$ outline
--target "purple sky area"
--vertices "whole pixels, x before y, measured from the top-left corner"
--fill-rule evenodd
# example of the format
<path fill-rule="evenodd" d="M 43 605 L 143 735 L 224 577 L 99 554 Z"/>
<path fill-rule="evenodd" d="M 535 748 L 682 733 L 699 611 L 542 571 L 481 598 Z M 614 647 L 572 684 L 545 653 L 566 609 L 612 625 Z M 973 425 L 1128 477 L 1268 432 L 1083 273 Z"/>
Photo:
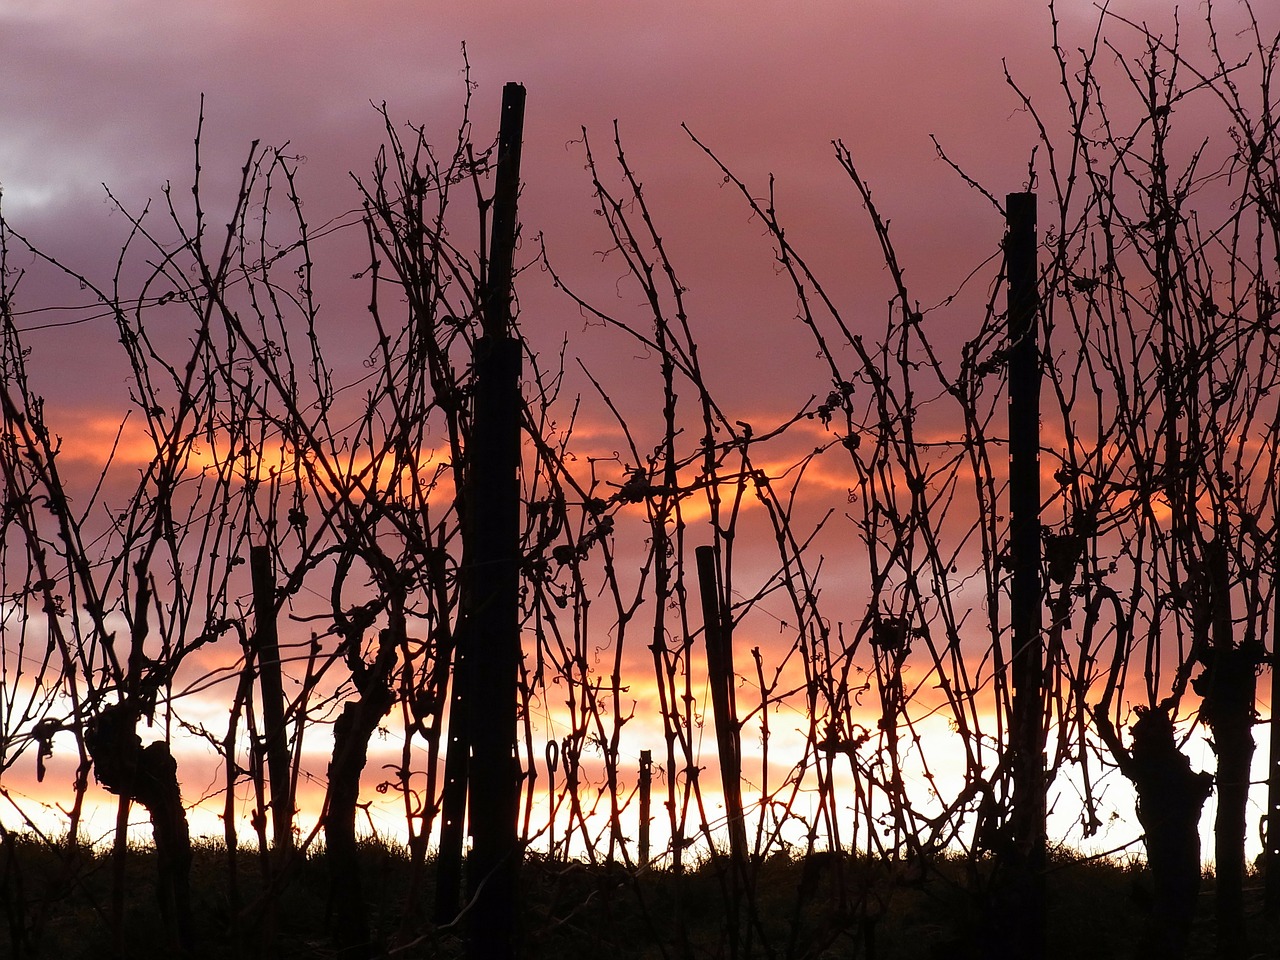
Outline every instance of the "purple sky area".
<path fill-rule="evenodd" d="M 230 198 L 250 141 L 282 145 L 307 158 L 300 181 L 312 225 L 357 206 L 348 172 L 367 173 L 383 134 L 372 102 L 386 102 L 392 119 L 426 125 L 434 140 L 450 139 L 463 94 L 461 45 L 466 42 L 476 88 L 473 116 L 481 142 L 494 135 L 503 81 L 520 80 L 528 89 L 522 211 L 528 260 L 539 231 L 567 279 L 612 296 L 616 276 L 589 257 L 603 242 L 578 141 L 587 126 L 599 155 L 606 156 L 615 118 L 693 298 L 701 333 L 737 382 L 763 383 L 811 354 L 808 346 L 751 349 L 793 312 L 789 290 L 772 275 L 769 246 L 734 190 L 721 189 L 719 174 L 679 127 L 682 121 L 761 194 L 770 171 L 778 175 L 779 207 L 790 231 L 839 292 L 880 320 L 889 291 L 872 235 L 829 146 L 836 137 L 848 143 L 894 226 L 922 295 L 945 295 L 999 241 L 1000 218 L 937 158 L 929 134 L 996 195 L 1023 188 L 1035 130 L 1003 80 L 1002 57 L 1018 80 L 1049 105 L 1058 101 L 1048 5 L 1011 0 L 990 2 L 620 3 L 435 3 L 161 2 L 138 0 L 84 4 L 35 0 L 0 12 L 0 48 L 5 94 L 0 100 L 0 172 L 5 215 L 40 246 L 94 277 L 107 277 L 127 225 L 104 201 L 103 182 L 135 212 L 169 180 L 185 196 L 201 94 L 205 95 L 204 181 L 207 198 Z M 90 407 L 109 402 L 115 383 L 93 373 L 115 335 L 81 328 L 45 332 L 31 343 L 60 357 L 60 403 L 76 405 L 74 382 Z M 545 276 L 531 270 L 520 286 L 528 328 L 573 328 L 572 311 L 548 296 Z M 1087 41 L 1099 14 L 1092 3 L 1062 0 L 1057 10 L 1068 49 Z M 1169 3 L 1122 0 L 1114 12 L 1167 24 Z M 330 312 L 364 302 L 360 283 L 329 292 Z M 19 310 L 39 305 L 45 295 L 28 282 Z M 340 261 L 333 275 L 354 272 Z"/>

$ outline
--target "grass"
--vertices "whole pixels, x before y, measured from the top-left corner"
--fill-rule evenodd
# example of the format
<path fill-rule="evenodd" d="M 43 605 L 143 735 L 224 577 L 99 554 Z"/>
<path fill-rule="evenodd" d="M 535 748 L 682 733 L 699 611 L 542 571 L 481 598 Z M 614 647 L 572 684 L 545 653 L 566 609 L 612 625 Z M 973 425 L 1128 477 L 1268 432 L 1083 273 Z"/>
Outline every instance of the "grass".
<path fill-rule="evenodd" d="M 735 896 L 724 861 L 706 861 L 680 874 L 657 870 L 635 874 L 621 867 L 527 858 L 521 877 L 524 956 L 601 960 L 750 956 L 788 958 L 866 957 L 870 960 L 963 960 L 982 939 L 982 867 L 950 859 L 926 865 L 820 854 L 807 858 L 772 857 L 752 868 L 749 886 Z M 130 848 L 124 864 L 120 921 L 112 904 L 116 873 L 111 854 L 81 850 L 72 861 L 30 837 L 15 837 L 0 855 L 0 904 L 4 911 L 0 956 L 145 960 L 176 955 L 154 896 L 155 860 L 150 848 Z M 323 957 L 336 955 L 328 933 L 329 883 L 322 850 L 305 857 L 255 920 L 243 910 L 265 891 L 257 852 L 239 852 L 234 887 L 225 847 L 208 841 L 197 845 L 192 870 L 192 902 L 196 940 L 190 958 Z M 1134 861 L 1079 859 L 1059 853 L 1047 871 L 1049 959 L 1132 957 L 1145 919 L 1144 869 Z M 403 850 L 367 841 L 361 851 L 361 870 L 378 956 L 413 958 L 462 956 L 459 937 L 428 922 L 433 892 L 430 862 L 416 903 L 405 903 L 411 863 Z M 1213 957 L 1211 877 L 1200 900 L 1192 957 Z M 1264 944 L 1265 924 L 1255 903 L 1251 931 L 1255 948 Z"/>

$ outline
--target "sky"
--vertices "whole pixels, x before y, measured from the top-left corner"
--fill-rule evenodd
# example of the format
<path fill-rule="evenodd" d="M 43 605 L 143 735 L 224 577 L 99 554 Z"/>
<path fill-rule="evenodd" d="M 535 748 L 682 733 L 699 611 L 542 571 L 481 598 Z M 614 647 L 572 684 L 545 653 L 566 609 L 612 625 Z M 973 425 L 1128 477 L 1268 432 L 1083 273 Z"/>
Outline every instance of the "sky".
<path fill-rule="evenodd" d="M 395 122 L 421 124 L 440 141 L 453 136 L 465 90 L 463 45 L 474 88 L 471 117 L 481 141 L 494 135 L 503 83 L 516 80 L 526 86 L 521 262 L 534 264 L 538 234 L 558 271 L 579 290 L 630 307 L 614 269 L 594 255 L 603 243 L 582 151 L 584 127 L 598 157 L 610 157 L 614 121 L 688 287 L 704 349 L 716 357 L 716 386 L 768 418 L 786 415 L 827 387 L 807 341 L 775 332 L 795 312 L 789 288 L 776 277 L 768 237 L 682 125 L 708 146 L 760 197 L 776 174 L 778 203 L 790 233 L 857 313 L 881 318 L 891 289 L 856 194 L 834 160 L 832 139 L 848 145 L 894 229 L 924 299 L 942 299 L 1000 242 L 1000 215 L 939 158 L 931 136 L 973 177 L 997 195 L 1024 189 L 1036 129 L 1005 80 L 1005 70 L 1051 112 L 1060 103 L 1049 6 L 1024 0 L 805 0 L 787 3 L 751 0 L 480 3 L 421 0 L 186 0 L 0 0 L 0 182 L 5 216 L 31 241 L 87 275 L 108 278 L 129 225 L 107 200 L 103 184 L 130 211 L 158 201 L 167 182 L 181 198 L 191 183 L 195 134 L 203 101 L 202 181 L 208 197 L 232 197 L 250 142 L 283 145 L 302 158 L 300 186 L 313 225 L 359 206 L 351 175 L 366 176 L 383 137 L 380 103 Z M 36 330 L 29 335 L 59 417 L 82 428 L 68 433 L 68 452 L 109 430 L 123 381 L 107 367 L 116 336 L 107 324 Z M 536 341 L 574 335 L 591 369 L 618 372 L 633 360 L 616 340 L 598 336 L 532 264 L 519 282 L 522 324 Z M 1056 10 L 1066 48 L 1088 43 L 1100 14 L 1092 2 L 1060 0 Z M 28 326 L 58 320 L 38 308 L 81 296 L 75 289 L 28 283 L 18 308 Z M 325 282 L 329 317 L 362 310 L 366 291 L 338 268 Z M 1165 0 L 1116 0 L 1111 12 L 1168 30 L 1173 5 Z M 1203 17 L 1203 3 L 1182 7 L 1189 24 Z M 340 263 L 342 247 L 321 252 Z"/>
<path fill-rule="evenodd" d="M 386 2 L 169 4 L 136 0 L 86 3 L 39 1 L 0 4 L 4 97 L 0 109 L 0 178 L 5 213 L 26 235 L 76 268 L 105 276 L 127 227 L 106 201 L 103 184 L 132 212 L 158 199 L 166 181 L 182 196 L 192 176 L 194 135 L 203 96 L 202 179 L 207 197 L 230 196 L 251 141 L 283 146 L 305 159 L 300 181 L 313 225 L 357 206 L 350 173 L 368 174 L 383 132 L 373 104 L 385 102 L 392 120 L 425 125 L 436 140 L 451 138 L 463 95 L 463 43 L 476 87 L 472 117 L 481 132 L 495 125 L 503 82 L 520 81 L 528 90 L 521 211 L 529 260 L 539 233 L 570 281 L 591 292 L 617 279 L 591 269 L 589 253 L 599 248 L 581 142 L 584 129 L 605 158 L 615 121 L 701 314 L 707 346 L 732 359 L 727 386 L 770 379 L 777 356 L 803 363 L 808 346 L 783 342 L 746 316 L 790 315 L 789 292 L 770 278 L 771 251 L 738 197 L 681 128 L 683 123 L 760 196 L 775 173 L 779 207 L 792 232 L 839 291 L 878 315 L 888 294 L 878 252 L 850 184 L 835 164 L 831 140 L 845 141 L 904 245 L 921 296 L 948 294 L 1002 229 L 998 214 L 939 159 L 930 135 L 973 177 L 997 194 L 1023 189 L 1035 129 L 1004 81 L 1004 66 L 1036 98 L 1052 105 L 1058 98 L 1048 5 L 1011 0 L 946 4 L 907 2 L 501 4 Z M 562 301 L 541 299 L 546 277 L 528 276 L 519 289 L 524 304 L 546 306 L 527 324 L 533 335 L 572 324 Z M 82 329 L 75 338 L 46 337 L 67 372 L 94 370 L 102 344 Z M 1061 0 L 1056 11 L 1068 49 L 1089 39 L 1099 14 L 1092 2 Z M 1111 10 L 1136 20 L 1168 21 L 1170 5 L 1162 0 L 1124 0 Z M 329 294 L 330 310 L 361 295 L 350 287 Z M 74 380 L 107 389 L 101 376 Z"/>
<path fill-rule="evenodd" d="M 973 266 L 973 250 L 991 251 L 1003 228 L 998 214 L 938 158 L 932 135 L 967 172 L 998 195 L 1024 188 L 1035 131 L 1004 79 L 1004 65 L 1032 94 L 1054 103 L 1057 79 L 1050 51 L 1051 19 L 1047 5 L 1016 0 L 946 4 L 923 2 L 492 4 L 399 2 L 306 4 L 287 2 L 164 3 L 134 0 L 0 3 L 4 95 L 0 108 L 0 184 L 5 214 L 25 236 L 78 270 L 105 279 L 128 227 L 103 190 L 136 214 L 170 182 L 181 204 L 191 180 L 202 97 L 201 180 L 207 203 L 230 199 L 251 142 L 284 146 L 303 159 L 299 183 L 313 226 L 358 206 L 351 174 L 367 176 L 384 135 L 375 104 L 385 103 L 393 122 L 421 124 L 437 142 L 452 138 L 464 94 L 464 43 L 475 90 L 471 118 L 483 136 L 493 136 L 503 83 L 521 81 L 528 91 L 521 205 L 523 262 L 533 262 L 539 235 L 555 268 L 581 293 L 618 301 L 617 272 L 593 255 L 603 243 L 584 166 L 584 129 L 598 157 L 608 161 L 615 122 L 689 292 L 705 351 L 716 356 L 714 388 L 733 393 L 746 384 L 782 385 L 778 365 L 823 376 L 805 339 L 775 331 L 795 313 L 791 290 L 777 281 L 767 237 L 682 124 L 761 196 L 775 173 L 778 207 L 795 239 L 846 303 L 880 320 L 890 290 L 877 247 L 851 185 L 834 162 L 832 140 L 846 142 L 888 216 L 910 268 L 918 297 L 942 299 Z M 119 382 L 100 366 L 115 341 L 109 326 L 40 333 L 31 345 L 56 356 L 59 401 L 85 420 L 118 394 Z M 580 336 L 583 326 L 538 270 L 529 270 L 518 288 L 529 335 L 550 345 L 576 335 L 584 356 L 615 366 L 617 343 Z M 1099 14 L 1090 2 L 1062 0 L 1057 11 L 1064 36 L 1086 42 Z M 789 396 L 753 393 L 766 407 L 794 409 L 826 386 L 803 376 L 788 377 Z M 363 288 L 333 280 L 323 294 L 330 318 L 362 308 Z M 1133 18 L 1168 19 L 1168 5 L 1158 0 L 1126 0 L 1112 9 Z M 28 281 L 20 310 L 74 299 L 75 291 L 44 292 Z"/>

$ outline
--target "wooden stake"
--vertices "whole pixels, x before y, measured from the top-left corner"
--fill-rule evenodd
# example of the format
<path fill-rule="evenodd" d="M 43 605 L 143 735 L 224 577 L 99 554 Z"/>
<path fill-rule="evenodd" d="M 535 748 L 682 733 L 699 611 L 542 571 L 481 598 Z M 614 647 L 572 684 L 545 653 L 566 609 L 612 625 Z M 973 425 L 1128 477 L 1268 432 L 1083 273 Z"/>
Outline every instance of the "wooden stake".
<path fill-rule="evenodd" d="M 1011 672 L 1014 689 L 1010 734 L 1013 797 L 1010 818 L 1013 844 L 1010 883 L 1015 894 L 1005 905 L 1010 954 L 1031 960 L 1044 954 L 1044 903 L 1043 878 L 1046 850 L 1046 796 L 1042 614 L 1040 496 L 1040 391 L 1042 372 L 1037 328 L 1039 307 L 1035 193 L 1017 193 L 1007 195 L 1005 254 L 1008 289 L 1008 368 L 1010 467 L 1010 555 L 1012 563 L 1010 618 L 1012 633 Z"/>
<path fill-rule="evenodd" d="M 639 782 L 640 800 L 639 849 L 639 863 L 641 868 L 647 868 L 650 863 L 651 782 L 652 776 L 652 750 L 642 750 L 640 754 Z"/>
<path fill-rule="evenodd" d="M 1280 547 L 1273 561 L 1273 611 L 1272 648 L 1270 658 L 1271 677 L 1269 719 L 1269 759 L 1267 803 L 1263 835 L 1265 874 L 1265 905 L 1272 932 L 1272 945 L 1274 950 L 1280 951 L 1280 717 L 1276 714 L 1280 706 Z M 1280 516 L 1280 501 L 1273 508 L 1275 515 Z"/>
<path fill-rule="evenodd" d="M 292 821 L 294 805 L 291 789 L 291 765 L 285 725 L 285 704 L 277 629 L 276 584 L 270 546 L 258 545 L 250 548 L 250 567 L 253 586 L 255 625 L 254 638 L 258 663 L 264 722 L 265 745 L 270 789 L 273 831 L 273 847 L 278 855 L 293 848 Z"/>
<path fill-rule="evenodd" d="M 704 620 L 704 630 L 711 695 L 719 753 L 719 762 L 730 841 L 730 850 L 735 868 L 745 867 L 748 849 L 741 800 L 741 767 L 739 733 L 734 700 L 734 677 L 731 632 L 721 596 L 721 585 L 714 546 L 702 546 L 695 549 Z"/>
<path fill-rule="evenodd" d="M 519 657 L 519 504 L 521 343 L 511 336 L 511 299 L 525 93 L 521 84 L 509 83 L 504 86 L 489 252 L 482 294 L 482 336 L 476 341 L 473 360 L 475 381 L 472 436 L 466 455 L 459 624 L 454 637 L 454 663 L 442 798 L 435 912 L 437 923 L 452 922 L 458 911 L 465 815 L 469 812 L 473 844 L 468 883 L 472 896 L 484 885 L 486 905 L 511 921 L 489 922 L 483 909 L 473 911 L 473 928 L 486 944 L 495 936 L 508 941 L 476 956 L 500 958 L 509 955 L 514 929 L 516 830 L 521 779 L 514 755 Z"/>
<path fill-rule="evenodd" d="M 519 847 L 518 829 L 521 771 L 516 757 L 518 684 L 520 657 L 520 482 L 522 403 L 520 384 L 523 344 L 511 335 L 511 296 L 525 90 L 519 83 L 504 86 L 488 271 L 483 314 L 484 335 L 476 342 L 474 410 L 467 479 L 470 496 L 466 518 L 470 582 L 474 587 L 474 604 L 469 611 L 466 640 L 470 647 L 469 669 L 471 758 L 468 770 L 469 814 L 473 844 L 468 866 L 468 895 L 473 904 L 468 955 L 478 960 L 501 960 L 516 955 Z"/>

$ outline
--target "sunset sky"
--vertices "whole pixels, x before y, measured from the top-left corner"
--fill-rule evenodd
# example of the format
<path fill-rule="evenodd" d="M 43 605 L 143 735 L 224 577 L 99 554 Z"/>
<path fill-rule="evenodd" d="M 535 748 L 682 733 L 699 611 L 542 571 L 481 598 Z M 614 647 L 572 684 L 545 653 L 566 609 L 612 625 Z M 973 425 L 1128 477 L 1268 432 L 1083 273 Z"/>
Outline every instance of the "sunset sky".
<path fill-rule="evenodd" d="M 313 226 L 359 208 L 351 173 L 367 176 L 384 135 L 377 103 L 397 122 L 425 125 L 432 140 L 451 140 L 464 94 L 464 43 L 475 89 L 471 116 L 480 144 L 495 136 L 503 83 L 518 80 L 528 89 L 523 160 L 521 322 L 533 341 L 551 350 L 566 333 L 594 372 L 623 377 L 634 357 L 585 323 L 535 263 L 539 233 L 556 270 L 577 289 L 623 310 L 636 306 L 618 284 L 618 269 L 593 255 L 604 243 L 581 145 L 585 126 L 597 158 L 611 160 L 614 121 L 690 294 L 699 336 L 715 362 L 716 387 L 764 421 L 785 417 L 830 387 L 807 339 L 775 332 L 794 312 L 793 293 L 775 273 L 770 244 L 736 192 L 684 131 L 683 123 L 761 197 L 772 172 L 787 231 L 849 305 L 849 314 L 882 320 L 891 287 L 855 191 L 834 160 L 832 139 L 846 143 L 888 217 L 921 300 L 936 303 L 997 248 L 1003 228 L 998 212 L 939 159 L 931 134 L 966 172 L 997 196 L 1024 189 L 1036 128 L 1005 81 L 1004 69 L 1054 117 L 1060 93 L 1048 4 L 1023 0 L 853 0 L 651 2 L 538 0 L 518 4 L 408 0 L 97 0 L 0 0 L 0 184 L 5 218 L 30 241 L 84 274 L 108 280 L 129 224 L 107 203 L 103 184 L 129 210 L 162 205 L 167 181 L 181 204 L 190 194 L 194 139 L 203 96 L 202 182 L 207 198 L 231 200 L 251 141 L 283 146 L 305 159 L 298 182 Z M 77 443 L 107 444 L 124 394 L 123 374 L 114 373 L 117 334 L 108 321 L 57 326 L 69 316 L 42 308 L 84 302 L 75 286 L 51 285 L 34 269 L 15 307 L 28 336 L 54 414 L 67 424 L 66 453 L 74 460 Z M 363 316 L 368 290 L 349 276 L 362 268 L 363 235 L 350 231 L 318 246 L 326 317 Z M 1090 41 L 1100 13 L 1088 0 L 1059 0 L 1061 44 L 1070 51 Z M 1111 12 L 1161 31 L 1172 28 L 1170 0 L 1115 0 Z M 1183 5 L 1187 34 L 1197 34 L 1203 3 Z M 1119 39 L 1137 36 L 1117 20 L 1110 28 Z M 10 267 L 33 267 L 29 257 L 12 255 Z M 1230 19 L 1235 3 L 1220 0 L 1221 14 Z"/>
<path fill-rule="evenodd" d="M 1048 5 L 1011 0 L 946 4 L 908 2 L 501 4 L 382 2 L 167 3 L 123 0 L 88 5 L 40 0 L 0 9 L 5 96 L 0 104 L 0 179 L 6 216 L 28 237 L 78 270 L 105 277 L 124 234 L 123 218 L 110 212 L 102 184 L 135 213 L 170 181 L 186 197 L 201 95 L 204 99 L 203 183 L 207 198 L 230 197 L 251 141 L 283 146 L 306 159 L 299 182 L 313 226 L 358 206 L 349 174 L 367 175 L 384 132 L 372 104 L 385 102 L 392 120 L 425 125 L 433 140 L 449 141 L 463 100 L 463 43 L 476 87 L 472 116 L 480 141 L 493 135 L 503 82 L 520 81 L 528 90 L 521 211 L 527 263 L 539 233 L 565 278 L 595 291 L 610 285 L 589 257 L 600 244 L 580 142 L 585 126 L 599 156 L 607 159 L 615 120 L 700 313 L 700 333 L 735 361 L 719 365 L 756 381 L 775 372 L 776 350 L 749 349 L 768 333 L 769 306 L 789 311 L 788 291 L 771 276 L 769 247 L 738 197 L 681 129 L 682 122 L 762 196 L 770 173 L 777 174 L 779 207 L 792 235 L 843 292 L 880 317 L 887 296 L 879 256 L 851 187 L 833 160 L 832 139 L 846 142 L 894 227 L 922 297 L 948 294 L 1001 232 L 998 214 L 939 160 L 929 137 L 997 196 L 1024 188 L 1035 129 L 1004 80 L 1002 65 L 1053 115 L 1059 95 Z M 1066 49 L 1088 42 L 1099 18 L 1093 2 L 1062 0 L 1057 10 Z M 32 343 L 48 343 L 73 370 L 91 369 L 101 343 L 83 327 L 69 343 L 55 329 Z M 1169 25 L 1171 4 L 1158 0 L 1125 0 L 1110 7 L 1117 15 Z M 572 327 L 561 299 L 525 317 L 529 331 Z M 526 306 L 541 304 L 547 279 L 533 271 L 519 287 Z M 358 284 L 330 292 L 326 310 L 340 310 L 336 297 L 361 297 Z M 27 289 L 22 308 L 34 307 L 41 292 Z M 1199 10 L 1183 13 L 1194 30 Z"/>

